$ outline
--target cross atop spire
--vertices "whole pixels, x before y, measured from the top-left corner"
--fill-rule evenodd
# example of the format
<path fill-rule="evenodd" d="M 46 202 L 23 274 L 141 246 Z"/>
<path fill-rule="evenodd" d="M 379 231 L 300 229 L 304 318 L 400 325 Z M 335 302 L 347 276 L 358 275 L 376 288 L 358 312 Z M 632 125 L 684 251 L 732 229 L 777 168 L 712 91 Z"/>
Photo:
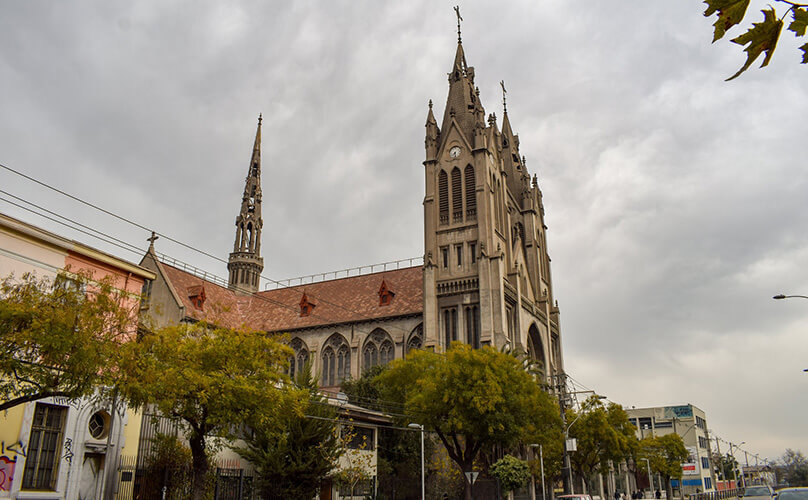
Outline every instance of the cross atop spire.
<path fill-rule="evenodd" d="M 455 12 L 457 17 L 457 24 L 458 44 L 462 43 L 461 34 L 461 22 L 463 19 L 460 14 L 460 11 L 459 6 L 455 6 L 454 9 Z"/>
<path fill-rule="evenodd" d="M 152 251 L 154 250 L 154 243 L 158 238 L 159 240 L 159 236 L 156 235 L 155 231 L 151 231 L 151 236 L 146 240 L 150 242 L 149 250 Z"/>
<path fill-rule="evenodd" d="M 503 109 L 504 113 L 507 114 L 507 110 L 506 95 L 507 92 L 504 84 L 504 80 L 500 80 L 500 85 L 502 89 Z"/>

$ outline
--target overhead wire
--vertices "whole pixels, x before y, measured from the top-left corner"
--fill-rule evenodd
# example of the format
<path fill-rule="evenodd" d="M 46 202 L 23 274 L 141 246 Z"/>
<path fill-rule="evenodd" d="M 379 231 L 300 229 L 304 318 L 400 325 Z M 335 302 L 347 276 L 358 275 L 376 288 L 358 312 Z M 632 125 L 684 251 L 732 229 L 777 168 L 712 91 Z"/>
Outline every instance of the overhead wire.
<path fill-rule="evenodd" d="M 190 250 L 213 259 L 227 265 L 227 261 L 217 256 L 159 232 L 150 229 L 145 226 L 120 215 L 50 185 L 12 168 L 0 162 L 0 167 L 39 185 L 51 190 L 78 202 L 140 229 L 152 232 L 156 235 Z M 360 320 L 371 321 L 378 319 L 369 317 L 359 312 L 315 294 L 308 294 L 313 299 L 333 306 L 359 316 Z M 291 285 L 279 281 L 266 276 L 262 274 L 260 277 L 283 288 L 291 288 Z M 320 315 L 310 314 L 333 323 L 345 322 L 331 318 L 326 318 Z M 410 334 L 411 332 L 395 325 L 387 325 L 399 330 L 406 335 Z M 223 278 L 211 273 L 212 276 L 226 282 Z M 129 243 L 124 243 L 135 248 L 140 248 Z M 37 214 L 39 215 L 53 221 L 52 218 Z M 109 238 L 115 239 L 115 238 L 100 232 Z M 258 294 L 254 294 L 255 297 L 264 297 Z M 83 233 L 88 234 L 86 231 L 78 230 Z M 293 305 L 286 308 L 294 309 Z M 110 243 L 116 246 L 121 247 L 118 244 Z M 71 222 L 83 226 L 75 221 Z M 32 202 L 24 201 L 33 205 Z"/>

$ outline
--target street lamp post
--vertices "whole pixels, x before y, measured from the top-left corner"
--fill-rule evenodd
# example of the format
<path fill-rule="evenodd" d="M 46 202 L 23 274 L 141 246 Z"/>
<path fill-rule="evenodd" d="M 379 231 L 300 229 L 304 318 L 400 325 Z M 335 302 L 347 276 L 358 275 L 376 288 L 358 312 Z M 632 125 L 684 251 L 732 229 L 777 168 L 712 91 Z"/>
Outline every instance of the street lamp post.
<path fill-rule="evenodd" d="M 735 466 L 737 462 L 735 458 L 733 450 L 733 446 L 737 449 L 742 445 L 745 444 L 745 441 L 734 446 L 733 443 L 729 442 L 730 448 L 730 454 L 733 460 L 733 467 L 734 485 L 736 489 L 738 487 L 737 480 L 737 470 Z M 745 488 L 745 481 L 742 473 L 742 487 Z"/>
<path fill-rule="evenodd" d="M 424 426 L 420 424 L 414 423 L 410 423 L 408 426 L 409 428 L 418 429 L 420 430 L 421 446 L 421 500 L 425 500 L 425 478 L 424 455 Z"/>
<path fill-rule="evenodd" d="M 644 458 L 641 460 L 645 460 L 647 464 L 647 472 L 649 480 L 649 486 L 651 494 L 652 499 L 654 490 L 653 485 L 653 478 L 651 475 L 650 462 L 648 458 Z"/>
<path fill-rule="evenodd" d="M 586 405 L 583 405 L 580 409 L 580 411 L 574 420 L 570 424 L 565 427 L 564 459 L 564 467 L 568 470 L 569 492 L 570 494 L 574 494 L 574 486 L 571 467 L 569 451 L 577 451 L 574 449 L 570 450 L 569 443 L 570 445 L 569 431 L 573 424 L 585 413 Z M 606 399 L 606 396 L 593 394 L 594 398 L 593 401 L 596 401 Z"/>
<path fill-rule="evenodd" d="M 808 299 L 808 296 L 802 295 L 791 295 L 779 294 L 772 297 L 772 298 L 776 300 L 780 300 L 790 298 L 799 298 Z M 807 368 L 802 371 L 807 372 L 808 372 L 808 368 Z"/>
<path fill-rule="evenodd" d="M 535 460 L 535 448 L 539 448 L 540 454 L 541 477 L 542 495 L 542 500 L 546 499 L 545 498 L 545 481 L 544 474 L 543 453 L 543 449 L 541 444 L 530 444 L 529 446 Z M 531 471 L 531 487 L 530 496 L 531 500 L 536 500 L 535 491 L 535 477 Z"/>

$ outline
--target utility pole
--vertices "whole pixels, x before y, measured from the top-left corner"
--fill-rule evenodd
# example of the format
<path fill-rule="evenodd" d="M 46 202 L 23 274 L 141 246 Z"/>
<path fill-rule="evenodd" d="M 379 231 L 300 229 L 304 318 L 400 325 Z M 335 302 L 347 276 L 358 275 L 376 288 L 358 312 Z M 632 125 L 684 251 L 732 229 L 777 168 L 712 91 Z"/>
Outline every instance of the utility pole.
<path fill-rule="evenodd" d="M 719 438 L 717 436 L 715 437 L 717 453 L 719 461 L 719 465 L 720 469 L 719 468 L 720 476 L 721 480 L 726 480 L 725 474 L 724 471 L 724 463 L 723 458 L 721 455 L 719 442 Z"/>
<path fill-rule="evenodd" d="M 565 438 L 563 450 L 563 464 L 562 477 L 564 494 L 573 494 L 572 472 L 569 453 L 567 445 L 568 439 L 568 432 L 565 432 Z M 557 383 L 556 388 L 558 396 L 560 409 L 560 413 L 562 425 L 565 430 L 567 429 L 566 420 L 566 374 L 562 372 L 555 375 Z"/>

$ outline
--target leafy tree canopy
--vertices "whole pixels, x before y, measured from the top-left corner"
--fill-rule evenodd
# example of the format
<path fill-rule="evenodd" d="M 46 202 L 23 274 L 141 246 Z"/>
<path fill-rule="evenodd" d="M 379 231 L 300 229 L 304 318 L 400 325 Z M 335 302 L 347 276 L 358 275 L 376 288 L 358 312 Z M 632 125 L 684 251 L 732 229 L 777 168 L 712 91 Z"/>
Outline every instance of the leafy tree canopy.
<path fill-rule="evenodd" d="M 665 480 L 668 498 L 672 498 L 672 494 L 670 486 L 670 479 L 681 479 L 682 475 L 682 463 L 688 459 L 689 454 L 681 438 L 678 434 L 673 433 L 654 437 L 650 436 L 643 439 L 640 443 L 640 453 L 639 458 L 645 458 L 649 460 L 651 469 L 662 476 Z"/>
<path fill-rule="evenodd" d="M 0 411 L 28 402 L 55 396 L 73 399 L 92 394 L 97 385 L 107 383 L 114 368 L 113 357 L 121 343 L 133 336 L 136 325 L 136 316 L 122 304 L 136 304 L 124 292 L 113 287 L 110 280 L 92 281 L 89 275 L 64 273 L 54 280 L 27 274 L 18 279 L 11 275 L 0 281 Z"/>
<path fill-rule="evenodd" d="M 172 325 L 142 336 L 139 342 L 127 343 L 121 351 L 121 370 L 119 384 L 122 395 L 134 406 L 153 405 L 161 414 L 181 420 L 184 424 L 193 459 L 194 476 L 193 499 L 203 498 L 208 464 L 206 453 L 206 437 L 213 436 L 231 438 L 238 437 L 243 423 L 268 424 L 282 413 L 302 414 L 300 392 L 281 389 L 287 378 L 283 373 L 292 350 L 275 338 L 259 332 L 241 329 L 228 329 L 205 323 Z"/>
<path fill-rule="evenodd" d="M 511 455 L 505 455 L 504 457 L 493 464 L 491 468 L 491 474 L 498 479 L 503 489 L 507 492 L 513 491 L 527 484 L 530 479 L 530 468 L 526 462 Z"/>
<path fill-rule="evenodd" d="M 716 453 L 713 453 L 712 462 L 716 469 L 719 480 L 733 480 L 736 476 L 738 469 L 738 463 L 732 455 L 728 453 L 724 455 L 720 455 Z"/>
<path fill-rule="evenodd" d="M 488 347 L 473 349 L 468 345 L 456 343 L 444 354 L 423 350 L 412 351 L 406 359 L 393 361 L 388 369 L 379 376 L 383 388 L 382 398 L 403 402 L 404 413 L 436 434 L 446 449 L 449 456 L 463 471 L 471 471 L 476 457 L 482 449 L 498 444 L 504 447 L 511 446 L 531 432 L 540 436 L 548 428 L 558 424 L 558 411 L 555 402 L 541 390 L 534 377 L 524 370 L 517 358 Z M 465 494 L 471 493 L 467 486 Z"/>
<path fill-rule="evenodd" d="M 260 420 L 253 428 L 253 432 L 244 438 L 247 446 L 235 448 L 237 452 L 255 466 L 258 474 L 258 487 L 263 498 L 280 497 L 292 500 L 309 500 L 315 497 L 323 480 L 327 478 L 335 467 L 343 450 L 338 437 L 336 420 L 337 412 L 318 391 L 318 381 L 311 376 L 310 362 L 295 377 L 294 386 L 303 392 L 307 398 L 302 407 L 304 415 L 293 412 L 282 412 L 275 421 Z"/>
<path fill-rule="evenodd" d="M 731 80 L 737 77 L 749 68 L 761 54 L 765 54 L 760 68 L 765 67 L 769 64 L 781 34 L 785 19 L 789 17 L 790 23 L 787 30 L 792 32 L 795 37 L 804 37 L 808 26 L 808 3 L 801 3 L 789 0 L 774 0 L 775 3 L 786 6 L 781 16 L 772 5 L 761 11 L 763 18 L 762 22 L 755 23 L 744 33 L 732 39 L 732 42 L 746 47 L 747 59 L 741 68 L 727 80 Z M 713 42 L 719 40 L 733 27 L 744 21 L 751 0 L 703 0 L 707 7 L 704 13 L 705 17 L 715 16 Z M 808 42 L 798 48 L 803 52 L 801 64 L 808 63 Z"/>
<path fill-rule="evenodd" d="M 802 452 L 791 449 L 787 449 L 781 458 L 781 461 L 785 467 L 786 471 L 786 476 L 785 478 L 789 485 L 794 486 L 808 486 L 808 462 Z"/>
<path fill-rule="evenodd" d="M 569 435 L 577 439 L 577 451 L 571 453 L 571 465 L 577 473 L 586 476 L 592 473 L 603 469 L 609 461 L 619 462 L 635 454 L 638 446 L 635 430 L 622 406 L 612 403 L 605 407 L 599 400 L 592 398 L 584 403 L 582 412 L 568 410 L 566 416 L 567 420 L 570 424 Z"/>

